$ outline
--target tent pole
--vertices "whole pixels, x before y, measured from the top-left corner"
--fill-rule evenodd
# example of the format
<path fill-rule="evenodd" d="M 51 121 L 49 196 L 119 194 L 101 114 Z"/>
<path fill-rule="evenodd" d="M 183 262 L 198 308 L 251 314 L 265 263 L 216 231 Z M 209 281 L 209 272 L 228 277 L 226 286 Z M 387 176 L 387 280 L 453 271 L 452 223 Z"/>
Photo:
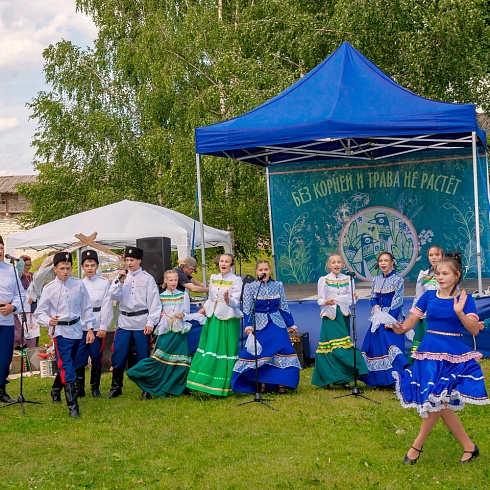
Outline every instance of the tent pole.
<path fill-rule="evenodd" d="M 200 224 L 201 246 L 201 256 L 202 264 L 203 284 L 206 285 L 207 283 L 206 273 L 205 250 L 204 227 L 203 213 L 202 208 L 202 200 L 201 177 L 201 172 L 200 168 L 201 162 L 201 155 L 196 152 L 196 160 L 197 186 L 198 198 L 199 216 Z"/>
<path fill-rule="evenodd" d="M 271 242 L 272 262 L 274 269 L 276 278 L 278 277 L 276 260 L 274 242 L 273 226 L 272 217 L 271 197 L 270 192 L 269 172 L 269 168 L 267 165 L 266 170 L 267 196 L 268 201 L 269 217 L 270 232 Z"/>
<path fill-rule="evenodd" d="M 472 142 L 473 164 L 474 191 L 475 207 L 475 224 L 476 246 L 477 265 L 478 287 L 478 292 L 483 293 L 482 278 L 481 248 L 480 239 L 479 207 L 478 198 L 478 186 L 477 147 L 476 132 L 472 132 Z"/>
<path fill-rule="evenodd" d="M 78 278 L 81 279 L 82 279 L 82 273 L 81 254 L 81 248 L 78 248 L 76 252 L 77 256 L 77 266 Z"/>
<path fill-rule="evenodd" d="M 488 159 L 488 155 L 486 149 L 485 150 L 485 172 L 487 196 L 487 206 L 488 222 L 490 225 L 490 184 L 489 186 L 490 181 L 489 174 Z"/>

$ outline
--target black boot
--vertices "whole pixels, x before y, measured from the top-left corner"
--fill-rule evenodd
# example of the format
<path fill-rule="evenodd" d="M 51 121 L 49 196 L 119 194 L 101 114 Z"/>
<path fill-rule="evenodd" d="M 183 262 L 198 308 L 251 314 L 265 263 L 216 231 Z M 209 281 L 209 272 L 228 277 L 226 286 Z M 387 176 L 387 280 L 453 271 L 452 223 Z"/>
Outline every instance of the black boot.
<path fill-rule="evenodd" d="M 64 386 L 66 401 L 70 416 L 74 418 L 78 418 L 80 416 L 78 403 L 77 398 L 77 394 L 74 383 L 68 383 Z"/>
<path fill-rule="evenodd" d="M 122 388 L 123 384 L 124 370 L 113 370 L 112 375 L 112 382 L 109 394 L 108 393 L 108 398 L 114 398 L 118 397 L 122 395 Z"/>
<path fill-rule="evenodd" d="M 90 383 L 90 387 L 93 397 L 98 398 L 102 397 L 102 396 L 99 390 L 100 386 L 101 372 L 101 367 L 96 367 L 92 366 L 91 371 Z"/>
<path fill-rule="evenodd" d="M 16 401 L 13 399 L 7 394 L 5 384 L 4 386 L 0 386 L 0 401 L 4 403 L 13 403 Z"/>
<path fill-rule="evenodd" d="M 51 395 L 53 403 L 62 403 L 61 395 L 61 391 L 63 387 L 63 386 L 60 373 L 58 372 L 56 375 L 55 379 L 52 386 Z"/>
<path fill-rule="evenodd" d="M 143 392 L 141 393 L 143 398 L 147 400 L 151 400 L 152 399 L 152 395 L 149 393 L 145 391 L 141 391 Z"/>
<path fill-rule="evenodd" d="M 75 370 L 76 374 L 75 388 L 77 393 L 77 398 L 85 397 L 85 366 L 83 366 Z"/>

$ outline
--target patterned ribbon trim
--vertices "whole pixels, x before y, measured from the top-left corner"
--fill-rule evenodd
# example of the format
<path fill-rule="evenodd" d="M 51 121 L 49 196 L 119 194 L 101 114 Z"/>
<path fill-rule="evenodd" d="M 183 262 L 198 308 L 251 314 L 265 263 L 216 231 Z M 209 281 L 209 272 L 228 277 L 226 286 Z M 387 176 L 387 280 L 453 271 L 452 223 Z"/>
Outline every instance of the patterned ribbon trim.
<path fill-rule="evenodd" d="M 460 337 L 464 336 L 460 333 L 454 333 L 446 332 L 431 330 L 427 330 L 427 333 L 429 333 L 446 336 Z"/>
<path fill-rule="evenodd" d="M 347 337 L 337 339 L 327 342 L 319 342 L 318 347 L 316 351 L 317 354 L 327 354 L 338 348 L 348 349 L 354 346 L 349 336 L 345 336 Z"/>

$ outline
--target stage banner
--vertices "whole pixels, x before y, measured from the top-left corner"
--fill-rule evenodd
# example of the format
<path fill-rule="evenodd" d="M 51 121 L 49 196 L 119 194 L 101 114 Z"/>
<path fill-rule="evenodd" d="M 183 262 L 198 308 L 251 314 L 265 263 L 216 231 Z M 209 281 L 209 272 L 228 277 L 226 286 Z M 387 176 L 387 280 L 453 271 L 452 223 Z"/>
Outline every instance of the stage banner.
<path fill-rule="evenodd" d="M 370 282 L 377 273 L 375 267 L 378 254 L 386 250 L 393 254 L 398 265 L 397 273 L 409 280 L 416 280 L 420 269 L 428 269 L 427 252 L 431 245 L 440 245 L 447 251 L 462 251 L 464 277 L 476 277 L 475 211 L 472 154 L 467 150 L 426 155 L 422 158 L 407 157 L 380 161 L 376 163 L 357 160 L 319 161 L 269 167 L 269 174 L 275 253 L 276 277 L 285 283 L 315 283 L 325 272 L 325 261 L 332 252 L 341 252 L 348 269 L 355 272 L 358 280 Z M 489 209 L 487 194 L 485 156 L 479 156 L 478 182 L 479 192 L 480 239 L 482 248 L 483 276 L 489 277 Z"/>

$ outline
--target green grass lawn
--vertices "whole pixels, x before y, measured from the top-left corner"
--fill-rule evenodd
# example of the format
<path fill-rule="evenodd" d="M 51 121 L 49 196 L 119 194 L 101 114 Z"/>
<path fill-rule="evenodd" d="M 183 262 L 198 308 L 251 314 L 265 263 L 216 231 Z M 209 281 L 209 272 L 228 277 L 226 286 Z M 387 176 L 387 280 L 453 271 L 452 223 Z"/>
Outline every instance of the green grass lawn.
<path fill-rule="evenodd" d="M 65 405 L 52 405 L 49 394 L 52 379 L 33 377 L 24 379 L 24 395 L 27 400 L 40 401 L 42 405 L 25 404 L 25 417 L 18 404 L 0 410 L 1 458 L 0 489 L 144 489 L 148 488 L 179 489 L 257 489 L 374 488 L 388 489 L 439 488 L 461 489 L 482 488 L 489 482 L 490 441 L 489 407 L 467 406 L 460 416 L 469 433 L 479 445 L 482 457 L 467 465 L 458 465 L 463 450 L 442 423 L 438 424 L 427 441 L 419 462 L 413 466 L 402 466 L 402 460 L 419 428 L 421 420 L 414 410 L 403 410 L 392 391 L 365 389 L 365 395 L 381 402 L 381 406 L 354 396 L 337 399 L 333 397 L 349 392 L 341 389 L 324 390 L 311 386 L 312 367 L 302 371 L 300 387 L 295 391 L 284 395 L 267 395 L 276 412 L 256 402 L 240 406 L 235 404 L 254 398 L 247 395 L 237 395 L 222 399 L 200 396 L 143 400 L 136 385 L 126 378 L 123 397 L 111 400 L 88 397 L 80 400 L 82 416 L 71 420 Z M 10 396 L 18 396 L 20 380 L 15 380 L 8 385 Z M 104 374 L 101 389 L 107 395 L 111 375 Z M 486 375 L 490 377 L 490 361 L 484 360 L 482 365 Z"/>

